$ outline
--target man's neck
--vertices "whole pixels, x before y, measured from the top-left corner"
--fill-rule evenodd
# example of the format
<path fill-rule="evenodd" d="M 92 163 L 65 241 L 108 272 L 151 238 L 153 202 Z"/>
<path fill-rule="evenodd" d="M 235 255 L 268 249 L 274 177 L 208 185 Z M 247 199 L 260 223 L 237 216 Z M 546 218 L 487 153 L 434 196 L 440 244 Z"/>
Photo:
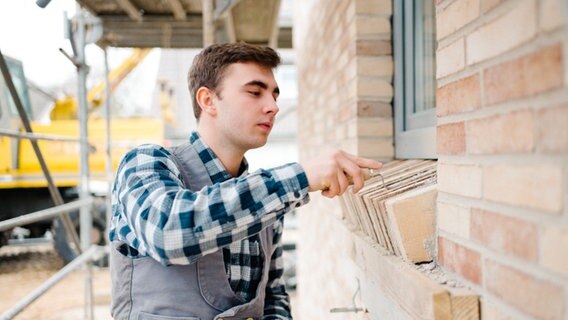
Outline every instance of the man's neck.
<path fill-rule="evenodd" d="M 232 146 L 222 139 L 219 138 L 219 136 L 202 127 L 198 125 L 197 131 L 201 137 L 205 142 L 213 151 L 219 159 L 227 171 L 231 176 L 235 177 L 239 175 L 239 169 L 244 157 L 244 152 L 237 150 Z"/>

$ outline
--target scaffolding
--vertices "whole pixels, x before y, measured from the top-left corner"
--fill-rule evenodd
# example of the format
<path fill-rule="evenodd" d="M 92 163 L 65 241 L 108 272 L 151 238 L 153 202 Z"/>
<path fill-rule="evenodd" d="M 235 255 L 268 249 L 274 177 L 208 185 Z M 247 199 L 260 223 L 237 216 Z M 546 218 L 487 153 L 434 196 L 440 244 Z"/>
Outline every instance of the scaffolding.
<path fill-rule="evenodd" d="M 25 133 L 8 130 L 0 130 L 0 136 L 7 136 L 19 139 L 29 139 L 47 183 L 49 192 L 54 205 L 50 208 L 30 213 L 0 222 L 0 231 L 6 230 L 42 220 L 59 218 L 56 223 L 62 223 L 66 234 L 75 248 L 79 255 L 14 306 L 0 315 L 1 320 L 13 318 L 57 283 L 79 267 L 83 267 L 84 273 L 85 292 L 84 319 L 93 319 L 93 299 L 91 262 L 108 252 L 108 248 L 95 245 L 91 245 L 91 238 L 92 219 L 90 211 L 93 200 L 88 189 L 89 181 L 88 162 L 89 152 L 87 120 L 86 79 L 88 72 L 88 67 L 85 62 L 86 31 L 88 22 L 85 14 L 82 10 L 78 9 L 74 22 L 76 31 L 68 35 L 73 47 L 74 56 L 66 55 L 77 68 L 79 109 L 79 139 L 50 135 L 38 135 L 33 133 L 30 122 L 14 85 L 4 56 L 0 50 L 0 68 L 5 82 L 17 110 Z M 59 191 L 54 182 L 38 144 L 38 140 L 62 141 L 68 143 L 80 143 L 80 169 L 79 200 L 65 203 Z M 107 165 L 107 175 L 111 176 L 112 165 L 110 151 L 110 114 L 109 109 L 110 91 L 106 90 L 107 98 L 105 104 L 106 111 L 107 137 L 106 159 Z M 80 213 L 80 236 L 79 238 L 68 214 L 78 208 Z M 105 50 L 105 62 L 108 86 L 108 64 Z"/>

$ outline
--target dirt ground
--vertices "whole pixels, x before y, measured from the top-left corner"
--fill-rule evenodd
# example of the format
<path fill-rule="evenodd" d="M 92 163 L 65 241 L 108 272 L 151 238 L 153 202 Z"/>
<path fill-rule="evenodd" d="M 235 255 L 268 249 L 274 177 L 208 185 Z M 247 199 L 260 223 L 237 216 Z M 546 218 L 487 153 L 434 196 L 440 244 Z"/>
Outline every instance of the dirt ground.
<path fill-rule="evenodd" d="M 0 314 L 5 312 L 30 293 L 61 268 L 63 263 L 50 245 L 38 245 L 36 246 L 7 246 L 0 248 Z M 84 271 L 80 268 L 65 278 L 31 304 L 13 319 L 20 320 L 53 320 L 80 319 L 84 318 L 85 288 Z M 110 276 L 108 269 L 93 267 L 92 273 L 94 308 L 95 319 L 112 319 L 110 315 Z"/>
<path fill-rule="evenodd" d="M 0 248 L 0 315 L 10 309 L 19 301 L 33 291 L 62 267 L 63 263 L 50 245 L 37 245 L 33 246 L 6 246 Z M 46 293 L 31 304 L 13 319 L 18 320 L 69 320 L 84 319 L 85 289 L 84 270 L 78 269 L 53 287 Z M 94 310 L 94 319 L 99 320 L 112 319 L 110 315 L 110 275 L 107 268 L 92 267 Z M 295 303 L 295 292 L 291 292 L 292 307 Z"/>

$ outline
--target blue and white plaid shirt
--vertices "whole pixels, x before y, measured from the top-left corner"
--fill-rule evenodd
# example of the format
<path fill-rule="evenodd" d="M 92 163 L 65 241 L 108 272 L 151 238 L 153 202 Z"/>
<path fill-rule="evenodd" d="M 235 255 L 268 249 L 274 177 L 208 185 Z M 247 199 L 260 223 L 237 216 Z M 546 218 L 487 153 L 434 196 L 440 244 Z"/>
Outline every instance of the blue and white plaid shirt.
<path fill-rule="evenodd" d="M 258 170 L 248 175 L 246 159 L 241 166 L 241 175 L 233 179 L 213 152 L 195 131 L 190 138 L 190 142 L 198 153 L 205 166 L 213 184 L 195 192 L 184 188 L 180 172 L 171 158 L 171 154 L 165 148 L 154 145 L 143 145 L 126 154 L 119 166 L 112 193 L 113 213 L 109 237 L 111 241 L 120 240 L 130 245 L 130 257 L 150 256 L 164 265 L 193 263 L 201 256 L 223 249 L 226 271 L 232 289 L 248 302 L 253 298 L 262 273 L 262 267 L 257 235 L 263 228 L 271 226 L 274 230 L 273 246 L 265 302 L 264 319 L 291 319 L 289 301 L 282 278 L 283 270 L 281 235 L 283 227 L 283 217 L 286 212 L 309 202 L 307 177 L 299 164 L 294 163 L 268 170 Z"/>

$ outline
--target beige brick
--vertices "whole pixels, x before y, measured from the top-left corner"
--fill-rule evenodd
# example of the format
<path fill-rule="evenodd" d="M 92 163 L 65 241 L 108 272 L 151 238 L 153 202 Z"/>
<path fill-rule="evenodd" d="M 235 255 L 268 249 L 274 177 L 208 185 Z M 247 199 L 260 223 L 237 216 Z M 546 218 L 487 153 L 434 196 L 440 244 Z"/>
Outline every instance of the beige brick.
<path fill-rule="evenodd" d="M 359 156 L 372 158 L 376 159 L 391 158 L 394 156 L 394 150 L 392 138 L 359 138 L 355 144 L 357 147 L 358 152 L 357 153 Z"/>
<path fill-rule="evenodd" d="M 347 21 L 353 22 L 354 19 L 350 19 L 350 18 L 354 18 L 356 15 L 356 7 L 354 2 L 350 0 L 349 0 L 347 4 L 346 12 L 345 16 L 347 17 Z M 354 35 L 356 33 L 352 29 L 353 33 L 350 33 L 350 35 Z M 354 25 L 352 22 L 351 24 L 353 27 L 354 30 Z"/>
<path fill-rule="evenodd" d="M 345 68 L 342 75 L 345 83 L 356 78 L 358 72 L 358 68 L 356 64 L 354 59 L 349 59 Z"/>
<path fill-rule="evenodd" d="M 437 205 L 437 225 L 438 229 L 458 236 L 465 239 L 470 239 L 470 208 L 446 203 L 438 202 Z"/>
<path fill-rule="evenodd" d="M 559 212 L 563 205 L 563 191 L 562 170 L 559 166 L 549 165 L 517 166 L 510 165 L 495 165 L 484 168 L 483 173 L 483 194 L 485 199 L 521 207 L 526 207 L 544 210 L 553 213 Z"/>
<path fill-rule="evenodd" d="M 546 226 L 543 230 L 540 241 L 541 249 L 540 264 L 545 267 L 564 276 L 568 276 L 568 227 Z"/>
<path fill-rule="evenodd" d="M 567 84 L 568 84 L 568 60 L 567 62 L 565 57 L 564 62 L 564 83 Z M 564 53 L 568 53 L 568 41 L 565 41 L 562 47 Z M 567 56 L 568 56 L 568 54 L 564 55 Z"/>
<path fill-rule="evenodd" d="M 482 279 L 481 262 L 480 253 L 469 248 L 468 248 L 442 237 L 438 237 L 438 260 L 441 266 L 442 266 L 472 282 L 480 284 Z"/>
<path fill-rule="evenodd" d="M 530 110 L 525 110 L 502 115 L 498 115 L 480 119 L 473 120 L 468 122 L 466 130 L 467 144 L 467 151 L 471 154 L 493 154 L 517 152 L 531 152 L 534 147 L 534 133 L 533 112 Z"/>
<path fill-rule="evenodd" d="M 361 76 L 375 76 L 392 77 L 393 73 L 393 62 L 391 57 L 357 57 L 356 60 L 357 70 L 357 74 Z"/>
<path fill-rule="evenodd" d="M 353 79 L 355 80 L 349 82 L 347 86 L 348 97 L 350 98 L 354 98 L 357 97 L 357 88 L 358 88 L 357 84 L 358 80 L 357 79 Z"/>
<path fill-rule="evenodd" d="M 344 151 L 348 152 L 352 154 L 359 155 L 358 152 L 358 146 L 356 142 L 355 143 L 356 139 L 345 139 L 347 140 L 340 141 L 339 144 L 339 148 Z"/>
<path fill-rule="evenodd" d="M 392 44 L 390 40 L 363 39 L 358 39 L 351 44 L 350 47 L 351 50 L 355 50 L 355 55 L 360 56 L 392 56 Z"/>
<path fill-rule="evenodd" d="M 437 38 L 441 39 L 453 33 L 477 18 L 479 15 L 479 0 L 458 0 L 453 2 L 437 14 L 436 20 L 437 24 L 436 28 Z"/>
<path fill-rule="evenodd" d="M 476 74 L 448 84 L 436 90 L 436 111 L 438 116 L 443 116 L 451 114 L 461 113 L 471 111 L 480 108 L 481 104 L 480 82 L 480 78 L 478 74 Z"/>
<path fill-rule="evenodd" d="M 388 103 L 375 101 L 367 101 L 363 100 L 357 102 L 357 108 L 356 112 L 357 116 L 362 117 L 388 117 L 388 118 L 392 117 L 392 105 Z"/>
<path fill-rule="evenodd" d="M 393 98 L 393 88 L 392 84 L 387 81 L 382 79 L 372 78 L 365 78 L 359 77 L 357 80 L 356 96 L 375 97 L 379 97 L 389 99 Z"/>
<path fill-rule="evenodd" d="M 514 318 L 510 316 L 507 315 L 494 304 L 486 299 L 480 299 L 480 308 L 482 313 L 481 315 L 481 319 L 486 320 L 514 320 Z"/>
<path fill-rule="evenodd" d="M 357 110 L 351 106 L 342 106 L 339 111 L 338 116 L 338 121 L 340 122 L 344 122 L 355 117 L 357 112 Z M 306 123 L 304 123 L 304 125 L 309 125 Z"/>
<path fill-rule="evenodd" d="M 461 38 L 449 45 L 443 48 L 438 50 L 436 57 L 437 65 L 436 76 L 438 79 L 456 72 L 462 70 L 465 66 L 465 55 L 464 40 L 465 39 Z"/>
<path fill-rule="evenodd" d="M 465 133 L 464 122 L 457 123 L 453 123 L 442 125 L 437 126 L 437 138 L 436 136 L 437 150 L 438 154 L 461 154 L 465 152 Z"/>
<path fill-rule="evenodd" d="M 347 133 L 348 129 L 346 125 L 336 125 L 333 131 L 334 135 L 336 141 L 340 141 L 348 138 L 348 134 Z"/>
<path fill-rule="evenodd" d="M 551 46 L 543 47 L 532 53 L 490 68 L 484 72 L 484 81 L 485 103 L 487 105 L 531 96 L 561 87 L 563 83 L 562 67 L 562 51 L 559 43 Z"/>
<path fill-rule="evenodd" d="M 389 34 L 390 37 L 391 30 L 391 26 L 390 21 L 387 17 L 369 16 L 365 16 L 361 15 L 355 17 L 356 33 L 358 35 L 372 35 Z"/>
<path fill-rule="evenodd" d="M 524 43 L 536 35 L 536 0 L 521 0 L 516 2 L 516 7 L 511 10 L 507 11 L 501 16 L 483 26 L 469 35 L 466 40 L 467 56 L 467 65 L 469 65 L 491 58 L 518 46 Z"/>
<path fill-rule="evenodd" d="M 558 285 L 539 278 L 508 266 L 503 265 L 493 261 L 487 260 L 485 264 L 484 276 L 487 289 L 498 297 L 522 311 L 538 319 L 564 319 L 564 290 Z"/>
<path fill-rule="evenodd" d="M 351 121 L 349 125 L 349 136 L 366 137 L 393 137 L 393 123 L 392 119 L 388 118 L 358 118 Z"/>
<path fill-rule="evenodd" d="M 482 2 L 482 11 L 485 13 L 496 7 L 498 5 L 504 1 L 505 0 L 481 0 Z"/>
<path fill-rule="evenodd" d="M 562 26 L 566 23 L 566 13 L 568 12 L 566 8 L 566 4 L 562 4 L 562 0 L 539 0 L 540 10 L 540 15 L 539 19 L 540 25 L 540 30 L 545 31 L 550 31 L 558 28 Z"/>
<path fill-rule="evenodd" d="M 371 14 L 388 15 L 392 15 L 392 8 L 391 1 L 387 0 L 355 0 L 355 10 L 357 14 Z"/>
<path fill-rule="evenodd" d="M 486 247 L 501 253 L 514 256 L 532 262 L 537 260 L 538 243 L 537 226 L 533 223 L 523 220 L 497 214 L 492 212 L 474 208 L 471 212 L 471 239 L 480 243 Z"/>
<path fill-rule="evenodd" d="M 482 170 L 480 167 L 472 165 L 459 165 L 438 163 L 438 182 L 439 190 L 448 193 L 461 195 L 474 198 L 481 198 L 482 190 Z"/>
<path fill-rule="evenodd" d="M 558 107 L 540 110 L 538 113 L 538 133 L 537 137 L 538 141 L 538 148 L 542 151 L 548 153 L 564 152 L 568 151 L 568 104 Z"/>

